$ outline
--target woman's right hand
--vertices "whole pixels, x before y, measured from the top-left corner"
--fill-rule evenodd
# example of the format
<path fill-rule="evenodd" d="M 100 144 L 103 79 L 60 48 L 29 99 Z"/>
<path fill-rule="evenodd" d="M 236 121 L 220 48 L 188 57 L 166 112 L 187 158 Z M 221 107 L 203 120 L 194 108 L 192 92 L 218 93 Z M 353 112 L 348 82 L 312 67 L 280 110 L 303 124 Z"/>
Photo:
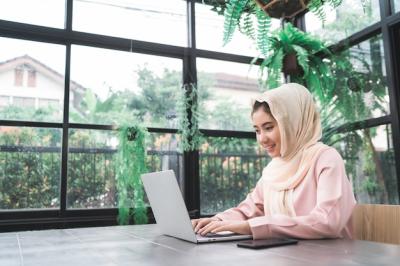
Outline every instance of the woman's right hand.
<path fill-rule="evenodd" d="M 207 218 L 203 218 L 195 219 L 191 220 L 194 231 L 196 233 L 202 228 L 208 224 L 213 221 L 219 221 L 221 220 L 216 217 L 211 217 Z"/>

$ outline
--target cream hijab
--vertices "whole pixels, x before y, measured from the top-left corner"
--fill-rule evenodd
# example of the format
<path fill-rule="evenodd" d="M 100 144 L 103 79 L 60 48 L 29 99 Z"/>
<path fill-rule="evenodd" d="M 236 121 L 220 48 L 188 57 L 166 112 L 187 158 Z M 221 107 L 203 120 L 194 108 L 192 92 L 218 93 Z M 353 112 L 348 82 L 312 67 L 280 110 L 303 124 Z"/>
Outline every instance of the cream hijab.
<path fill-rule="evenodd" d="M 292 216 L 296 215 L 293 205 L 293 191 L 302 181 L 318 157 L 320 153 L 330 147 L 318 142 L 322 134 L 320 118 L 315 106 L 312 96 L 305 87 L 295 83 L 289 83 L 272 90 L 265 92 L 258 97 L 252 102 L 265 102 L 269 105 L 272 115 L 276 119 L 280 132 L 281 144 L 280 157 L 273 158 L 271 162 L 264 168 L 262 175 L 262 182 L 264 190 L 264 209 L 265 215 L 282 214 Z"/>

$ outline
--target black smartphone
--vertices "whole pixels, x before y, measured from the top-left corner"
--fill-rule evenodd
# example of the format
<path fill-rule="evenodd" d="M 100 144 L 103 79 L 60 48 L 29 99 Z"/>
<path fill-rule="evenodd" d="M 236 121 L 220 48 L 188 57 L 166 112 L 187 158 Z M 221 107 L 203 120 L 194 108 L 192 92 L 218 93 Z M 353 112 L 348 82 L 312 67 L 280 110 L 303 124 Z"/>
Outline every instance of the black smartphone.
<path fill-rule="evenodd" d="M 271 239 L 253 240 L 238 242 L 237 245 L 238 247 L 254 249 L 258 249 L 274 247 L 286 245 L 298 244 L 298 240 L 294 239 L 286 238 L 269 238 Z"/>

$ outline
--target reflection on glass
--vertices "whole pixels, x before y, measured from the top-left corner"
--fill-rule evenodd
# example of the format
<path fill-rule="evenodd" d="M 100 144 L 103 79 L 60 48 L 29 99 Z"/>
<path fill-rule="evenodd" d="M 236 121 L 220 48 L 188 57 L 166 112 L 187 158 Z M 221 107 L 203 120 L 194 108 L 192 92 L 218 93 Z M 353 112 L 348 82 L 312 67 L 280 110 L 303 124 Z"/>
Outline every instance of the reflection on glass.
<path fill-rule="evenodd" d="M 390 114 L 388 90 L 386 79 L 386 73 L 384 61 L 383 46 L 381 36 L 377 36 L 352 47 L 338 55 L 334 58 L 334 62 L 343 62 L 344 58 L 350 59 L 350 64 L 354 72 L 350 72 L 347 68 L 343 68 L 337 67 L 336 72 L 334 74 L 337 79 L 335 90 L 336 97 L 332 99 L 331 107 L 323 106 L 321 109 L 322 116 L 328 127 L 337 126 L 344 123 L 349 122 L 361 121 L 366 119 L 384 116 Z M 341 63 L 334 63 L 338 66 L 344 65 Z"/>
<path fill-rule="evenodd" d="M 81 0 L 74 0 L 73 30 L 120 37 L 181 46 L 186 46 L 187 35 L 186 22 L 186 1 L 180 0 L 146 1 L 148 0 L 95 0 L 91 1 Z"/>
<path fill-rule="evenodd" d="M 252 131 L 250 118 L 251 106 L 251 99 L 260 93 L 261 88 L 258 80 L 258 76 L 256 66 L 254 66 L 250 69 L 250 64 L 235 63 L 223 61 L 197 58 L 198 82 L 200 97 L 200 106 L 202 114 L 200 118 L 199 124 L 201 128 L 224 130 L 245 130 Z"/>
<path fill-rule="evenodd" d="M 200 207 L 202 215 L 213 214 L 235 206 L 242 201 L 255 185 L 258 180 L 261 176 L 262 170 L 268 163 L 270 159 L 265 152 L 259 149 L 255 139 L 215 138 L 207 138 L 206 142 L 200 147 Z"/>
<path fill-rule="evenodd" d="M 252 56 L 258 56 L 260 52 L 257 52 L 255 44 L 247 37 L 237 31 L 234 35 L 232 40 L 224 48 L 223 42 L 224 15 L 219 15 L 215 12 L 211 10 L 212 6 L 200 3 L 197 3 L 195 7 L 196 13 L 196 46 L 198 49 L 211 50 L 221 52 L 238 54 Z"/>
<path fill-rule="evenodd" d="M 0 38 L 0 81 L 0 119 L 13 120 L 24 120 L 50 122 L 62 122 L 64 91 L 65 46 L 49 44 L 5 38 Z M 79 88 L 76 86 L 71 88 L 71 93 L 73 96 L 79 94 Z"/>
<path fill-rule="evenodd" d="M 58 28 L 64 28 L 65 6 L 65 0 L 1 0 L 0 17 L 1 20 L 6 20 L 25 23 Z"/>
<path fill-rule="evenodd" d="M 34 128 L 22 127 L 8 127 L 0 126 L 0 210 L 25 209 L 56 208 L 60 206 L 59 192 L 61 161 L 61 130 L 57 129 Z"/>
<path fill-rule="evenodd" d="M 380 20 L 380 9 L 378 0 L 364 1 L 343 0 L 342 4 L 338 8 L 334 9 L 327 7 L 324 8 L 326 15 L 326 22 L 323 24 L 321 20 L 311 12 L 308 12 L 305 17 L 306 27 L 307 31 L 331 43 L 335 43 L 347 37 Z M 361 2 L 365 2 L 366 7 L 364 10 Z"/>
<path fill-rule="evenodd" d="M 348 176 L 352 182 L 354 190 L 358 203 L 377 204 L 399 204 L 397 179 L 396 174 L 391 129 L 391 125 L 383 125 L 373 128 L 354 131 L 336 136 L 336 141 L 335 146 L 344 158 L 346 169 Z"/>
<path fill-rule="evenodd" d="M 106 208 L 117 207 L 117 188 L 116 177 L 118 144 L 119 146 L 118 133 L 114 131 L 88 130 L 81 130 L 75 129 L 69 132 L 68 178 L 67 195 L 67 208 Z M 146 161 L 148 171 L 157 171 L 170 169 L 174 170 L 181 188 L 183 188 L 183 154 L 177 151 L 178 140 L 174 134 L 152 134 L 147 134 L 146 145 L 147 154 Z"/>
<path fill-rule="evenodd" d="M 73 46 L 71 60 L 71 79 L 82 85 L 84 89 L 81 98 L 70 99 L 74 104 L 74 108 L 70 108 L 70 121 L 79 123 L 112 124 L 120 125 L 136 119 L 142 122 L 147 126 L 158 127 L 176 128 L 177 119 L 176 106 L 182 84 L 182 63 L 181 59 L 175 59 L 102 49 L 79 46 Z"/>

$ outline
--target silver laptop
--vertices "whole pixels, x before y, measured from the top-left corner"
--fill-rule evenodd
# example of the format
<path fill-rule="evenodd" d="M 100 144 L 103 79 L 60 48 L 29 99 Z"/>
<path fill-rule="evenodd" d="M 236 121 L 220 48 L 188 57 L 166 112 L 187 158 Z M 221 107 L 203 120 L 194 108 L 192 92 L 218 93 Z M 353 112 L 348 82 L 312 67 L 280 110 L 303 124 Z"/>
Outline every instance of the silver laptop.
<path fill-rule="evenodd" d="M 252 235 L 226 234 L 215 234 L 208 236 L 203 236 L 194 233 L 189 215 L 176 179 L 174 172 L 171 169 L 166 171 L 154 172 L 141 175 L 141 178 L 156 221 L 160 229 L 163 234 L 196 243 L 201 243 L 221 241 L 229 241 L 236 240 L 251 239 Z"/>

